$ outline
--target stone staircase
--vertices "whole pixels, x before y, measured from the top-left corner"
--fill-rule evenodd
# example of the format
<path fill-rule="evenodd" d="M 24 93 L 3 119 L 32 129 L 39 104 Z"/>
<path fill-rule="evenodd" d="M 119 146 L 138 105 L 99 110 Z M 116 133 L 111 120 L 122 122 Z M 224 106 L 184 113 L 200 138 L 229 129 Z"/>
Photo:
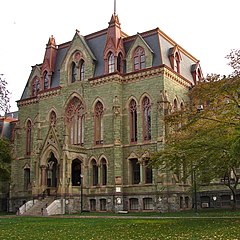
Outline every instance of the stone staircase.
<path fill-rule="evenodd" d="M 48 196 L 47 197 L 43 199 L 35 200 L 35 202 L 30 208 L 26 208 L 26 205 L 23 205 L 20 209 L 20 215 L 25 216 L 48 216 L 48 213 L 46 208 L 54 202 L 54 197 Z"/>

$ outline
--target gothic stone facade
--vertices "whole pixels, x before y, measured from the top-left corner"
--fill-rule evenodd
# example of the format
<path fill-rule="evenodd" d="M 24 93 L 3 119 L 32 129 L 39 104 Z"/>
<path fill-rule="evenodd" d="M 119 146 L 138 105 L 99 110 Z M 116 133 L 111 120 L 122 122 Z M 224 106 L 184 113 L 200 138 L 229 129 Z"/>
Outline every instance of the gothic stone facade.
<path fill-rule="evenodd" d="M 69 213 L 79 211 L 82 203 L 82 210 L 95 211 L 117 211 L 121 210 L 136 211 L 171 211 L 190 207 L 191 198 L 186 191 L 185 186 L 180 183 L 177 176 L 173 174 L 168 174 L 149 167 L 148 162 L 150 155 L 163 147 L 166 130 L 163 116 L 168 112 L 184 106 L 188 99 L 186 94 L 190 86 L 194 84 L 202 74 L 199 61 L 159 29 L 155 29 L 131 36 L 124 33 L 121 29 L 118 16 L 113 14 L 107 28 L 83 37 L 77 29 L 72 40 L 66 43 L 56 45 L 54 37 L 50 38 L 46 48 L 43 63 L 33 66 L 32 70 L 21 98 L 18 102 L 19 112 L 19 120 L 16 131 L 15 152 L 15 159 L 12 164 L 11 207 L 13 211 L 25 201 L 40 197 L 44 194 L 53 195 L 59 198 L 66 199 L 66 208 Z"/>

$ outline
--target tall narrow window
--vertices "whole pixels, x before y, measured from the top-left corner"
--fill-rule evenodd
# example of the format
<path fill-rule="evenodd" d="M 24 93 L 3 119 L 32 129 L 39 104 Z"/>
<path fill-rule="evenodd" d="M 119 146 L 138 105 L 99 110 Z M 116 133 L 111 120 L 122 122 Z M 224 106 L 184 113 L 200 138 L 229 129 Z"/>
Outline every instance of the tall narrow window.
<path fill-rule="evenodd" d="M 152 178 L 153 176 L 152 169 L 149 165 L 149 161 L 147 159 L 145 162 L 145 183 L 148 184 L 152 183 Z"/>
<path fill-rule="evenodd" d="M 25 168 L 24 171 L 24 190 L 28 190 L 28 188 L 30 184 L 30 169 L 29 168 Z"/>
<path fill-rule="evenodd" d="M 110 53 L 108 59 L 108 73 L 110 73 L 114 72 L 114 57 L 113 53 Z"/>
<path fill-rule="evenodd" d="M 77 67 L 75 62 L 72 62 L 71 69 L 71 81 L 72 83 L 76 81 L 77 79 Z"/>
<path fill-rule="evenodd" d="M 130 110 L 130 138 L 131 142 L 136 142 L 137 140 L 137 106 L 136 101 L 132 99 L 130 102 L 129 108 Z"/>
<path fill-rule="evenodd" d="M 117 68 L 118 72 L 123 73 L 123 58 L 122 53 L 119 53 L 117 59 Z"/>
<path fill-rule="evenodd" d="M 80 68 L 80 81 L 84 80 L 85 76 L 85 63 L 82 59 L 81 61 L 80 65 L 81 63 Z"/>
<path fill-rule="evenodd" d="M 70 139 L 70 143 L 73 144 L 79 145 L 83 145 L 84 141 L 84 119 L 85 109 L 83 103 L 76 97 L 74 97 L 70 102 L 68 105 L 66 112 L 66 121 L 68 126 Z"/>
<path fill-rule="evenodd" d="M 140 165 L 138 161 L 138 159 L 133 159 L 131 160 L 131 164 L 132 180 L 132 184 L 139 184 L 140 182 Z"/>
<path fill-rule="evenodd" d="M 98 167 L 96 161 L 97 160 L 92 160 L 92 180 L 93 186 L 97 186 L 98 184 Z"/>
<path fill-rule="evenodd" d="M 151 140 L 151 105 L 150 101 L 148 97 L 144 97 L 142 103 L 143 119 L 143 137 L 145 141 L 150 140 Z"/>
<path fill-rule="evenodd" d="M 101 181 L 102 185 L 106 185 L 107 183 L 107 164 L 105 159 L 102 159 L 101 164 L 101 175 L 102 183 Z"/>
<path fill-rule="evenodd" d="M 180 73 L 180 58 L 178 53 L 176 51 L 174 58 L 174 70 L 178 73 Z"/>
<path fill-rule="evenodd" d="M 98 145 L 103 143 L 103 104 L 99 101 L 98 101 L 95 106 L 94 112 L 95 118 L 95 144 Z"/>
<path fill-rule="evenodd" d="M 47 71 L 45 71 L 44 74 L 44 90 L 48 89 L 49 87 L 49 76 Z"/>
<path fill-rule="evenodd" d="M 138 70 L 146 68 L 145 67 L 145 53 L 143 48 L 141 47 L 139 47 L 135 50 L 134 55 L 134 70 Z"/>
<path fill-rule="evenodd" d="M 32 125 L 30 120 L 27 121 L 26 132 L 26 155 L 28 155 L 28 157 L 31 153 L 32 137 Z"/>

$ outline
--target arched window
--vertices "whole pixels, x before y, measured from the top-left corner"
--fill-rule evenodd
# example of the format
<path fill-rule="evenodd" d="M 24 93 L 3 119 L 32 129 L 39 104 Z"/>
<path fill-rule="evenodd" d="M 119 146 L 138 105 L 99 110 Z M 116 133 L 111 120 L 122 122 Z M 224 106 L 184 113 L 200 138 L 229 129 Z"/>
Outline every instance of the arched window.
<path fill-rule="evenodd" d="M 95 119 L 94 118 L 95 126 L 95 144 L 98 145 L 103 143 L 103 105 L 99 100 L 95 105 L 94 111 L 94 115 Z"/>
<path fill-rule="evenodd" d="M 80 66 L 80 81 L 81 81 L 85 79 L 85 62 L 82 60 L 81 59 Z"/>
<path fill-rule="evenodd" d="M 117 70 L 118 72 L 123 73 L 123 57 L 122 53 L 119 53 L 117 59 Z"/>
<path fill-rule="evenodd" d="M 72 186 L 80 186 L 81 182 L 81 166 L 82 162 L 78 159 L 76 159 L 72 161 Z"/>
<path fill-rule="evenodd" d="M 103 158 L 101 161 L 101 183 L 102 185 L 106 185 L 107 183 L 107 164 L 105 159 Z"/>
<path fill-rule="evenodd" d="M 93 186 L 97 186 L 98 184 L 98 167 L 96 161 L 96 160 L 93 159 L 92 162 L 92 180 Z"/>
<path fill-rule="evenodd" d="M 76 97 L 74 97 L 70 102 L 67 107 L 66 114 L 66 121 L 68 126 L 70 138 L 70 143 L 73 144 L 83 145 L 84 141 L 84 117 L 85 109 L 83 103 Z"/>
<path fill-rule="evenodd" d="M 108 57 L 108 73 L 113 73 L 114 71 L 114 57 L 113 53 L 110 53 Z"/>
<path fill-rule="evenodd" d="M 180 58 L 178 53 L 176 51 L 174 58 L 174 70 L 178 73 L 180 73 Z"/>
<path fill-rule="evenodd" d="M 32 124 L 30 120 L 27 121 L 26 130 L 26 154 L 28 157 L 31 153 L 32 139 Z"/>
<path fill-rule="evenodd" d="M 39 78 L 35 78 L 32 85 L 32 96 L 35 96 L 39 93 L 40 89 L 40 82 Z"/>
<path fill-rule="evenodd" d="M 129 106 L 130 114 L 130 138 L 131 142 L 136 142 L 137 140 L 137 105 L 135 100 L 133 98 L 130 102 Z"/>
<path fill-rule="evenodd" d="M 150 101 L 148 97 L 144 97 L 142 102 L 142 106 L 143 122 L 143 137 L 145 141 L 150 140 L 151 140 L 151 105 Z"/>
<path fill-rule="evenodd" d="M 174 99 L 173 106 L 173 111 L 177 111 L 178 110 L 178 106 L 177 101 L 178 100 Z"/>
<path fill-rule="evenodd" d="M 56 124 L 56 113 L 53 111 L 52 110 L 49 117 L 49 121 L 51 126 L 55 126 Z"/>
<path fill-rule="evenodd" d="M 24 190 L 28 190 L 28 188 L 30 184 L 30 169 L 29 168 L 25 168 L 24 171 Z"/>
<path fill-rule="evenodd" d="M 47 71 L 45 71 L 44 74 L 44 90 L 48 89 L 49 87 L 49 76 Z"/>
<path fill-rule="evenodd" d="M 146 68 L 145 67 L 145 53 L 143 48 L 141 47 L 139 47 L 135 50 L 134 55 L 134 70 L 138 70 Z"/>
<path fill-rule="evenodd" d="M 71 81 L 72 83 L 76 81 L 77 79 L 77 67 L 75 62 L 72 62 L 71 67 Z"/>

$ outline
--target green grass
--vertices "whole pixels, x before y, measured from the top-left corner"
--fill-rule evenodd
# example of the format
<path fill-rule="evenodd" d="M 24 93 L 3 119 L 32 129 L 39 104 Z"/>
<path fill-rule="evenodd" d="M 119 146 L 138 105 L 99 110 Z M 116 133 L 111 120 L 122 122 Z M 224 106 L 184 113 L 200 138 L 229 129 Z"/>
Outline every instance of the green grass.
<path fill-rule="evenodd" d="M 3 240 L 13 239 L 36 240 L 44 239 L 51 240 L 64 240 L 65 239 L 72 240 L 76 239 L 81 240 L 102 240 L 123 240 L 144 239 L 148 240 L 159 239 L 185 239 L 202 239 L 206 240 L 211 239 L 215 239 L 219 240 L 224 239 L 235 240 L 240 239 L 239 229 L 240 217 L 232 218 L 212 218 L 206 212 L 204 217 L 191 218 L 183 213 L 176 218 L 165 215 L 169 218 L 153 218 L 151 219 L 135 214 L 135 218 L 99 218 L 91 216 L 93 218 L 73 218 L 67 218 L 60 216 L 58 218 L 34 217 L 26 217 L 0 216 L 0 239 Z"/>

